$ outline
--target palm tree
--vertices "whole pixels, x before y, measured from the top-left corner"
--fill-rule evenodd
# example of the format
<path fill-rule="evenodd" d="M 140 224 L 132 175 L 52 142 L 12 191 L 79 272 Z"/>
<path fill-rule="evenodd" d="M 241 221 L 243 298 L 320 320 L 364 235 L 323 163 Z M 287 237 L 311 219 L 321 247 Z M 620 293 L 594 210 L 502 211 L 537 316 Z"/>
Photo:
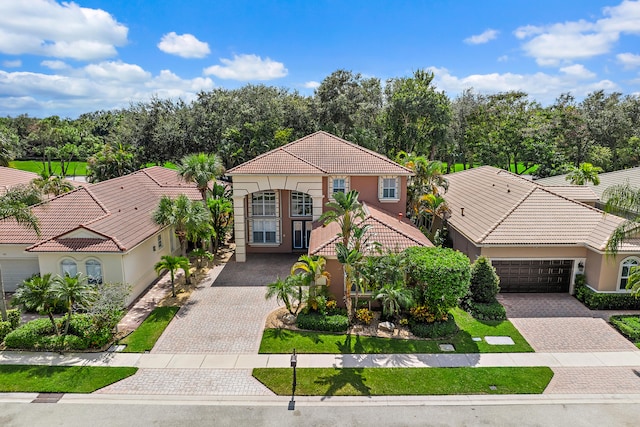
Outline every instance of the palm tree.
<path fill-rule="evenodd" d="M 628 183 L 609 187 L 603 192 L 603 200 L 606 200 L 605 210 L 628 218 L 623 222 L 614 230 L 607 243 L 606 250 L 609 255 L 616 255 L 620 247 L 625 239 L 636 236 L 640 233 L 640 190 L 632 187 Z"/>
<path fill-rule="evenodd" d="M 402 308 L 407 308 L 413 304 L 413 299 L 411 290 L 400 284 L 391 284 L 389 283 L 384 285 L 379 289 L 375 298 L 381 301 L 383 309 L 383 313 L 387 318 L 392 317 L 399 313 Z"/>
<path fill-rule="evenodd" d="M 191 154 L 183 157 L 178 168 L 180 176 L 186 181 L 195 183 L 202 197 L 202 200 L 206 200 L 206 193 L 209 188 L 209 182 L 223 175 L 225 171 L 223 163 L 218 154 L 211 154 L 200 153 L 196 154 Z"/>
<path fill-rule="evenodd" d="M 330 282 L 330 274 L 325 270 L 326 264 L 326 258 L 319 256 L 302 255 L 295 264 L 291 267 L 291 275 L 300 274 L 305 285 L 309 287 L 307 302 L 307 306 L 312 308 L 313 310 L 317 310 L 318 306 L 316 297 L 318 296 L 317 287 L 320 286 L 328 286 Z"/>
<path fill-rule="evenodd" d="M 196 267 L 198 270 L 202 268 L 205 259 L 209 261 L 210 261 L 214 258 L 213 254 L 205 249 L 201 248 L 197 248 L 192 251 L 191 250 L 190 256 L 195 257 L 196 259 Z"/>
<path fill-rule="evenodd" d="M 17 289 L 13 297 L 13 303 L 26 311 L 35 311 L 41 315 L 46 314 L 50 320 L 55 334 L 59 336 L 59 331 L 53 316 L 53 312 L 56 300 L 52 289 L 53 281 L 50 273 L 40 276 L 35 276 L 25 281 Z"/>
<path fill-rule="evenodd" d="M 637 265 L 630 268 L 630 272 L 626 288 L 630 290 L 632 295 L 639 297 L 640 295 L 640 269 Z"/>
<path fill-rule="evenodd" d="M 73 190 L 74 186 L 70 182 L 63 178 L 57 175 L 50 175 L 44 170 L 40 172 L 40 177 L 32 180 L 33 185 L 45 194 L 49 195 L 58 196 L 65 193 Z"/>
<path fill-rule="evenodd" d="M 152 215 L 153 220 L 158 224 L 164 226 L 172 226 L 177 237 L 180 243 L 182 256 L 186 258 L 187 248 L 187 241 L 190 234 L 195 230 L 201 230 L 203 225 L 209 223 L 209 213 L 203 204 L 198 201 L 191 201 L 186 195 L 181 194 L 174 200 L 167 196 L 163 196 L 160 201 L 158 206 Z"/>
<path fill-rule="evenodd" d="M 267 291 L 265 295 L 265 299 L 270 299 L 274 297 L 276 298 L 278 302 L 282 302 L 285 306 L 289 313 L 293 315 L 297 314 L 301 304 L 298 305 L 294 313 L 293 308 L 292 299 L 295 297 L 297 289 L 297 283 L 289 277 L 283 280 L 279 276 L 277 280 L 267 285 Z"/>
<path fill-rule="evenodd" d="M 451 212 L 451 211 L 445 199 L 441 195 L 431 193 L 423 195 L 420 199 L 420 210 L 423 218 L 429 217 L 429 222 L 427 227 L 428 236 L 432 238 L 433 226 L 435 222 L 435 217 L 438 216 L 445 219 Z M 419 226 L 425 226 L 425 224 L 420 224 Z"/>
<path fill-rule="evenodd" d="M 221 243 L 225 242 L 225 237 L 231 226 L 233 210 L 233 203 L 227 198 L 222 197 L 218 198 L 207 198 L 207 206 L 211 215 L 211 222 L 214 232 L 212 237 L 213 241 L 213 253 L 216 254 Z"/>
<path fill-rule="evenodd" d="M 163 270 L 168 270 L 170 274 L 172 294 L 172 298 L 176 296 L 175 289 L 175 274 L 178 269 L 182 269 L 185 273 L 185 279 L 188 283 L 190 264 L 188 258 L 180 256 L 163 255 L 160 261 L 155 264 L 154 269 L 159 276 Z"/>
<path fill-rule="evenodd" d="M 571 167 L 569 172 L 566 176 L 566 180 L 575 185 L 584 185 L 588 182 L 590 182 L 594 185 L 599 185 L 600 181 L 598 174 L 604 171 L 602 168 L 594 166 L 590 163 L 581 163 L 578 167 L 572 166 Z"/>
<path fill-rule="evenodd" d="M 88 278 L 80 272 L 75 276 L 64 275 L 64 277 L 56 276 L 53 280 L 52 293 L 55 298 L 63 302 L 67 310 L 67 318 L 66 318 L 64 335 L 68 334 L 69 325 L 72 317 L 73 308 L 75 304 L 86 305 L 95 299 L 96 295 L 96 288 L 88 283 Z"/>

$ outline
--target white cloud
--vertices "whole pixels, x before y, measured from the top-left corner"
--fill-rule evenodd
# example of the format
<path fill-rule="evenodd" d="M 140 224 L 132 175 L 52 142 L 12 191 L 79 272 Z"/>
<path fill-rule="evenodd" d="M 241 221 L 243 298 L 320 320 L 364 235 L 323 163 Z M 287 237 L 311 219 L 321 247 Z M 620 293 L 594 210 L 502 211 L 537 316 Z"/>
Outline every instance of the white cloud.
<path fill-rule="evenodd" d="M 128 106 L 130 102 L 147 101 L 154 95 L 163 98 L 181 98 L 187 102 L 194 100 L 199 92 L 210 90 L 215 86 L 210 78 L 184 79 L 165 69 L 155 76 L 136 65 L 118 61 L 95 64 L 80 68 L 68 69 L 65 75 L 27 72 L 8 72 L 0 70 L 0 110 L 3 114 L 20 113 L 26 110 L 33 112 L 42 111 L 44 115 L 56 114 L 61 115 L 75 115 L 85 112 L 102 109 L 123 108 Z"/>
<path fill-rule="evenodd" d="M 605 54 L 610 52 L 622 34 L 640 34 L 640 2 L 624 1 L 618 6 L 603 8 L 604 17 L 592 22 L 584 20 L 556 23 L 544 26 L 538 26 L 528 25 L 517 28 L 514 33 L 518 39 L 529 39 L 521 46 L 526 54 L 534 58 L 539 65 L 548 66 L 555 66 L 577 60 L 586 59 Z"/>
<path fill-rule="evenodd" d="M 320 82 L 314 81 L 308 81 L 303 84 L 303 87 L 310 89 L 315 89 L 319 87 L 320 86 Z"/>
<path fill-rule="evenodd" d="M 208 43 L 200 41 L 194 36 L 190 34 L 177 35 L 174 31 L 170 33 L 165 34 L 157 45 L 160 50 L 166 53 L 176 55 L 185 58 L 205 58 L 210 52 Z"/>
<path fill-rule="evenodd" d="M 503 55 L 497 58 L 498 63 L 499 62 L 506 62 L 510 59 L 509 58 L 507 55 Z"/>
<path fill-rule="evenodd" d="M 467 88 L 473 88 L 476 92 L 484 94 L 493 94 L 498 92 L 515 91 L 519 90 L 528 93 L 534 99 L 544 104 L 552 103 L 560 93 L 569 92 L 578 97 L 584 96 L 595 90 L 602 89 L 608 91 L 619 90 L 618 86 L 610 80 L 588 80 L 583 77 L 577 77 L 566 72 L 556 75 L 539 72 L 532 74 L 496 73 L 471 75 L 460 77 L 453 75 L 445 68 L 430 67 L 435 76 L 434 81 L 438 88 L 444 90 L 452 97 L 460 93 Z M 578 69 L 569 68 L 576 73 Z"/>
<path fill-rule="evenodd" d="M 30 54 L 43 56 L 81 60 L 91 60 L 107 58 L 117 54 L 116 48 L 127 44 L 127 27 L 119 23 L 108 13 L 100 9 L 83 8 L 72 2 L 65 2 L 60 4 L 53 0 L 31 0 L 29 1 L 0 1 L 0 52 L 7 54 Z"/>
<path fill-rule="evenodd" d="M 222 79 L 228 79 L 244 81 L 255 80 L 269 80 L 279 78 L 286 76 L 288 72 L 283 63 L 274 61 L 267 57 L 263 60 L 261 57 L 251 54 L 244 54 L 242 55 L 234 55 L 233 59 L 220 58 L 220 62 L 224 65 L 216 65 L 209 67 L 204 70 L 204 75 L 213 75 Z"/>
<path fill-rule="evenodd" d="M 488 42 L 497 38 L 499 31 L 492 29 L 486 29 L 483 33 L 469 37 L 463 40 L 465 43 L 474 45 L 479 44 L 483 44 Z"/>
<path fill-rule="evenodd" d="M 625 69 L 630 69 L 635 68 L 640 66 L 640 55 L 629 53 L 621 53 L 616 56 L 617 60 L 623 65 Z"/>
<path fill-rule="evenodd" d="M 50 69 L 55 70 L 65 70 L 70 68 L 70 66 L 66 63 L 62 61 L 58 60 L 45 60 L 41 62 L 41 65 Z"/>
<path fill-rule="evenodd" d="M 3 61 L 2 65 L 7 68 L 17 68 L 22 66 L 22 61 L 18 59 L 16 60 L 7 60 Z"/>
<path fill-rule="evenodd" d="M 569 76 L 572 76 L 578 79 L 591 79 L 596 77 L 596 74 L 587 69 L 581 64 L 576 64 L 560 68 L 560 71 L 564 73 Z"/>

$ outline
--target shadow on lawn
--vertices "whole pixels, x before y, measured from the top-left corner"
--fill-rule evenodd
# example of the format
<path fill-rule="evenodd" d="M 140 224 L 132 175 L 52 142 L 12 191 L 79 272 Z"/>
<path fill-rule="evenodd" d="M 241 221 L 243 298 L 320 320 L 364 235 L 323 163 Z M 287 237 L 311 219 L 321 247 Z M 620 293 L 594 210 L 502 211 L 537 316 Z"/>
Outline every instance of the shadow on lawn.
<path fill-rule="evenodd" d="M 334 396 L 341 389 L 347 386 L 351 386 L 355 390 L 363 396 L 371 396 L 371 389 L 365 384 L 365 380 L 362 376 L 363 368 L 352 368 L 350 369 L 336 369 L 333 374 L 319 377 L 315 382 L 316 384 L 327 385 L 328 387 L 321 400 L 324 400 L 328 397 Z"/>

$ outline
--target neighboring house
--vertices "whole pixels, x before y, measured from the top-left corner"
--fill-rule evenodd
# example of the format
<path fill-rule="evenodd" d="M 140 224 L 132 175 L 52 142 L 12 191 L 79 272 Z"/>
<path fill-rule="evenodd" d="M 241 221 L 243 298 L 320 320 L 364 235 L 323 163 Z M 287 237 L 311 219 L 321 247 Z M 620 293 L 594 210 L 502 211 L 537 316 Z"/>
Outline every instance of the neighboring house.
<path fill-rule="evenodd" d="M 332 244 L 338 231 L 334 226 L 324 227 L 317 221 L 335 192 L 358 191 L 367 211 L 367 221 L 376 224 L 371 235 L 389 249 L 403 249 L 408 246 L 431 244 L 408 220 L 397 218 L 406 211 L 406 194 L 407 178 L 412 175 L 412 171 L 379 154 L 325 132 L 320 131 L 273 150 L 231 169 L 227 173 L 233 180 L 234 217 L 237 262 L 244 262 L 250 253 L 292 253 L 296 252 L 325 255 L 328 259 L 328 269 L 332 273 L 332 289 L 335 294 L 342 294 L 343 280 L 341 266 L 336 262 Z"/>
<path fill-rule="evenodd" d="M 6 292 L 14 291 L 23 280 L 36 273 L 69 274 L 84 273 L 94 282 L 120 282 L 132 284 L 133 288 L 129 302 L 136 298 L 156 277 L 153 265 L 163 256 L 178 250 L 178 243 L 170 229 L 154 223 L 151 216 L 163 194 L 173 197 L 183 193 L 194 200 L 202 198 L 194 184 L 183 182 L 175 171 L 159 167 L 150 167 L 125 176 L 82 187 L 35 206 L 31 209 L 40 221 L 41 236 L 10 219 L 0 221 L 0 262 Z"/>
<path fill-rule="evenodd" d="M 30 183 L 34 179 L 39 177 L 39 175 L 35 173 L 29 172 L 7 167 L 0 166 L 0 195 L 4 194 L 8 190 L 12 187 L 18 185 L 25 185 Z"/>
<path fill-rule="evenodd" d="M 575 274 L 584 273 L 589 287 L 602 292 L 624 292 L 630 266 L 640 264 L 640 238 L 626 241 L 616 257 L 606 256 L 605 251 L 606 244 L 613 230 L 624 220 L 579 201 L 593 199 L 587 187 L 546 187 L 506 171 L 487 166 L 447 175 L 450 187 L 444 196 L 451 210 L 451 215 L 448 219 L 449 231 L 454 247 L 468 255 L 472 261 L 482 254 L 490 258 L 500 277 L 501 292 L 573 292 Z"/>
<path fill-rule="evenodd" d="M 584 185 L 593 190 L 599 201 L 603 201 L 603 193 L 608 187 L 628 183 L 633 187 L 640 189 L 640 166 L 632 168 L 599 174 L 597 175 L 600 180 L 599 186 L 589 182 Z M 566 179 L 566 174 L 535 180 L 536 183 L 546 186 L 569 185 L 569 183 Z M 598 207 L 602 207 L 602 203 L 598 203 Z"/>

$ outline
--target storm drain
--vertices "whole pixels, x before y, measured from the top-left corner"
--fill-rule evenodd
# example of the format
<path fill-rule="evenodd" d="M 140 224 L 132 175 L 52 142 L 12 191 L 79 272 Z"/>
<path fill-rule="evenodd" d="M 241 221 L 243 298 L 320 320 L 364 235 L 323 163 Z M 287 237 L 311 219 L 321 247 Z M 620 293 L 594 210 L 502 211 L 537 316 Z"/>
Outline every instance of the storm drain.
<path fill-rule="evenodd" d="M 64 393 L 41 393 L 30 403 L 58 403 L 58 402 L 64 395 Z"/>

